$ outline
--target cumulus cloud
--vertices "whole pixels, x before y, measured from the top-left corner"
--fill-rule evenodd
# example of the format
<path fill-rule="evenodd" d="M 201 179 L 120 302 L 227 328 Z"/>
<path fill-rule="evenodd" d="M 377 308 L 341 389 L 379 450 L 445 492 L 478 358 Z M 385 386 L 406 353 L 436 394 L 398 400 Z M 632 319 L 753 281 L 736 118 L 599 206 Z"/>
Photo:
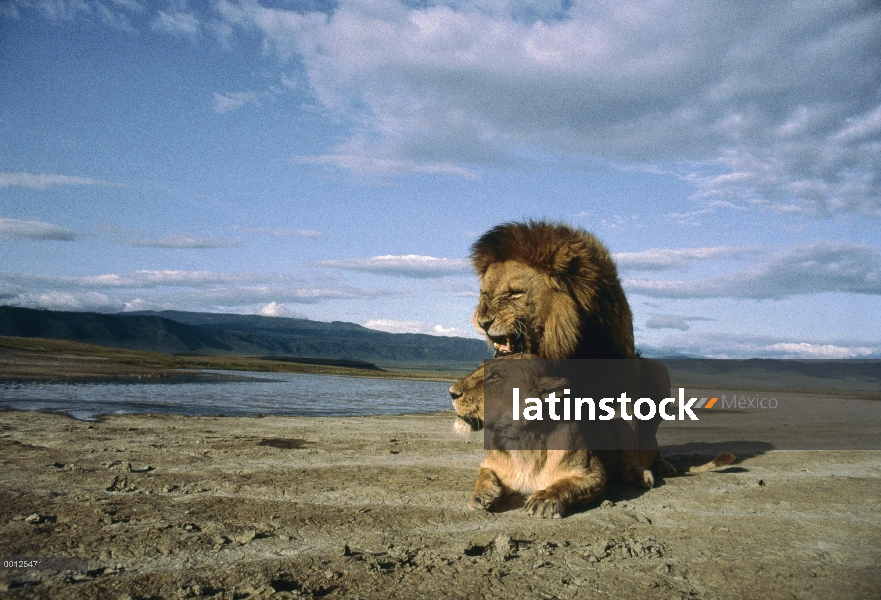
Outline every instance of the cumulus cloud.
<path fill-rule="evenodd" d="M 267 56 L 302 66 L 303 82 L 318 108 L 346 129 L 339 143 L 328 151 L 298 159 L 364 173 L 427 173 L 474 177 L 485 167 L 536 164 L 536 157 L 551 157 L 571 164 L 604 162 L 674 174 L 690 182 L 702 206 L 732 206 L 821 215 L 854 214 L 881 217 L 881 105 L 877 94 L 881 71 L 881 7 L 875 1 L 770 0 L 761 4 L 658 0 L 609 2 L 529 0 L 442 0 L 438 2 L 404 2 L 397 0 L 280 3 L 222 0 L 208 9 L 147 9 L 137 1 L 17 0 L 5 12 L 19 14 L 17 7 L 35 7 L 51 20 L 86 16 L 124 27 L 138 11 L 155 10 L 149 19 L 154 29 L 188 36 L 209 30 L 225 45 L 236 33 L 259 36 Z M 258 94 L 246 91 L 214 94 L 215 110 L 223 112 L 259 102 Z"/>
<path fill-rule="evenodd" d="M 363 324 L 368 328 L 391 333 L 416 333 L 452 337 L 461 336 L 463 332 L 455 327 L 446 328 L 441 325 L 436 325 L 432 326 L 422 321 L 406 321 L 387 319 L 372 319 Z"/>
<path fill-rule="evenodd" d="M 74 185 L 87 186 L 117 186 L 118 184 L 86 177 L 72 176 L 52 174 L 34 174 L 21 172 L 17 173 L 3 172 L 0 175 L 0 187 L 7 187 L 14 186 L 35 189 L 46 189 L 58 186 L 70 186 Z"/>
<path fill-rule="evenodd" d="M 202 236 L 182 234 L 170 234 L 161 238 L 151 239 L 144 239 L 130 240 L 128 244 L 137 247 L 161 248 L 170 249 L 211 249 L 227 247 L 237 245 L 235 241 L 226 239 Z"/>
<path fill-rule="evenodd" d="M 391 275 L 415 278 L 437 278 L 446 277 L 453 274 L 471 273 L 471 264 L 465 259 L 456 259 L 440 258 L 410 254 L 411 255 L 386 255 L 363 259 L 348 259 L 319 261 L 313 264 L 316 266 L 386 275 Z"/>
<path fill-rule="evenodd" d="M 261 308 L 257 314 L 264 316 L 277 317 L 302 318 L 306 318 L 304 315 L 290 310 L 283 304 L 272 301 Z"/>
<path fill-rule="evenodd" d="M 283 60 L 295 58 L 305 66 L 308 86 L 321 107 L 350 125 L 350 134 L 330 153 L 303 159 L 362 171 L 435 172 L 469 176 L 481 167 L 520 163 L 535 154 L 667 168 L 694 183 L 697 198 L 830 215 L 845 212 L 881 216 L 881 107 L 878 100 L 881 8 L 874 2 L 771 1 L 761 4 L 713 4 L 701 0 L 593 3 L 458 1 L 424 3 L 340 1 L 332 11 L 289 10 L 252 3 L 221 3 L 219 13 L 229 25 L 259 32 L 267 49 Z"/>
<path fill-rule="evenodd" d="M 757 253 L 762 249 L 757 246 L 722 246 L 718 247 L 673 249 L 653 249 L 637 252 L 619 253 L 612 255 L 621 270 L 666 270 L 683 268 L 699 261 Z"/>
<path fill-rule="evenodd" d="M 37 240 L 72 241 L 76 239 L 76 234 L 72 231 L 53 224 L 40 221 L 28 221 L 4 218 L 0 218 L 0 241 L 17 240 Z"/>
<path fill-rule="evenodd" d="M 175 309 L 172 305 L 166 302 L 159 302 L 146 300 L 142 298 L 134 298 L 131 300 L 124 302 L 123 312 L 140 311 L 146 311 L 150 310 L 154 311 L 169 310 Z"/>
<path fill-rule="evenodd" d="M 881 295 L 881 254 L 877 248 L 850 242 L 824 242 L 794 246 L 754 267 L 709 279 L 694 281 L 627 280 L 622 283 L 629 293 L 665 298 L 729 298 L 780 299 L 792 296 L 836 292 Z"/>
<path fill-rule="evenodd" d="M 805 358 L 828 359 L 847 359 L 864 357 L 878 352 L 880 349 L 867 346 L 843 346 L 832 344 L 815 344 L 804 342 L 793 343 L 788 341 L 767 346 L 768 351 L 780 354 L 780 358 Z"/>

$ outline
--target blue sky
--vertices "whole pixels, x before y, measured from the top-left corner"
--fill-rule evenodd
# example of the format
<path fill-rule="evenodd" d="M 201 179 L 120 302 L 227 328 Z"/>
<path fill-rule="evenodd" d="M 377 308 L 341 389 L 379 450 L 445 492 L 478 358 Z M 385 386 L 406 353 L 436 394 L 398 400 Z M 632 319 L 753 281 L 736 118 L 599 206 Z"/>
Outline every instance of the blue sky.
<path fill-rule="evenodd" d="M 398 2 L 394 0 L 152 3 L 133 0 L 0 1 L 0 303 L 57 309 L 108 311 L 167 309 L 265 314 L 349 321 L 384 330 L 475 336 L 470 320 L 479 287 L 466 258 L 477 235 L 499 222 L 535 218 L 567 222 L 594 232 L 615 255 L 633 313 L 638 347 L 725 357 L 855 357 L 881 354 L 881 61 L 881 8 L 875 2 L 524 2 L 500 1 Z"/>

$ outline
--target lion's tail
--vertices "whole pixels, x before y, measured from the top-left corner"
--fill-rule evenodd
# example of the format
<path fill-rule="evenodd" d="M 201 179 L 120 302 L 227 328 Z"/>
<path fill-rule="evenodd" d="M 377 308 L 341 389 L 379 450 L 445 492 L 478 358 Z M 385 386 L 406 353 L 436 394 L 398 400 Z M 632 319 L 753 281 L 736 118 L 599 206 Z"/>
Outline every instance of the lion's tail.
<path fill-rule="evenodd" d="M 723 452 L 718 455 L 711 461 L 704 464 L 689 467 L 685 470 L 681 472 L 685 474 L 692 474 L 715 470 L 715 469 L 729 465 L 734 462 L 736 457 L 731 453 L 727 452 Z"/>

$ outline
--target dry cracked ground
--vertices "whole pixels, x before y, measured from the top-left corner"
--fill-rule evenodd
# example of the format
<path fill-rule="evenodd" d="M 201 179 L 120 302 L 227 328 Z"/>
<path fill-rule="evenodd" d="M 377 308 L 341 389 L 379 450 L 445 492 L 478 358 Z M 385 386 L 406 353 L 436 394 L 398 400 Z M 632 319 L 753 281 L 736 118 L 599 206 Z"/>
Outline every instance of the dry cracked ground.
<path fill-rule="evenodd" d="M 0 556 L 41 560 L 40 568 L 0 569 L 0 595 L 5 598 L 645 598 L 872 598 L 881 597 L 881 451 L 769 451 L 743 456 L 726 471 L 669 478 L 650 492 L 613 484 L 604 501 L 557 520 L 528 518 L 514 499 L 501 513 L 485 514 L 466 509 L 482 450 L 482 437 L 460 438 L 451 432 L 452 413 L 393 417 L 345 418 L 185 418 L 167 415 L 114 416 L 94 423 L 48 414 L 3 411 L 0 422 Z M 705 458 L 667 455 L 676 463 Z"/>

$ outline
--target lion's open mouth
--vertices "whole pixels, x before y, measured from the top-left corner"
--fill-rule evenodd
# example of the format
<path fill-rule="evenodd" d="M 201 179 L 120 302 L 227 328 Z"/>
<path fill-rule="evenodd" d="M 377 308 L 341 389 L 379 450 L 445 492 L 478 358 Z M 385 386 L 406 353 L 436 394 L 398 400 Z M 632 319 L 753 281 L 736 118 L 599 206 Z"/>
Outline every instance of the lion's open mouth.
<path fill-rule="evenodd" d="M 465 423 L 470 427 L 472 431 L 478 431 L 483 429 L 483 421 L 476 417 L 457 415 L 457 418 Z"/>
<path fill-rule="evenodd" d="M 495 357 L 511 355 L 525 352 L 525 341 L 523 337 L 519 336 L 513 337 L 507 336 L 502 338 L 492 337 L 493 346 L 495 350 Z"/>

